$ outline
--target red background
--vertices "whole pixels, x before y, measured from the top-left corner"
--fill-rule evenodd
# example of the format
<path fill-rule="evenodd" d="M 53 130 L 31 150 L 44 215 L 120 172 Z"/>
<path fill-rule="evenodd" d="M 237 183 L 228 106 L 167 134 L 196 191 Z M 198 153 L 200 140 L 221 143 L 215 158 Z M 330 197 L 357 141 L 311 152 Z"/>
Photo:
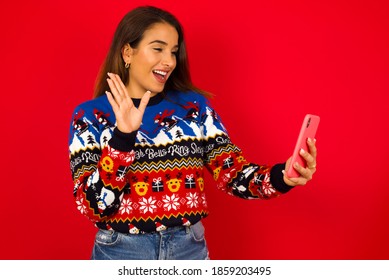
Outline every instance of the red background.
<path fill-rule="evenodd" d="M 157 5 L 174 13 L 185 28 L 193 80 L 198 86 L 215 94 L 214 105 L 223 119 L 232 139 L 252 162 L 272 164 L 286 160 L 291 154 L 304 113 L 320 114 L 321 122 L 317 136 L 318 155 L 318 169 L 313 181 L 275 200 L 263 201 L 246 201 L 223 194 L 214 187 L 210 178 L 207 189 L 211 213 L 205 221 L 208 245 L 213 259 L 389 259 L 389 187 L 387 171 L 388 145 L 388 81 L 388 2 L 384 0 L 274 1 L 253 1 L 223 2 L 200 0 L 171 1 L 83 1 L 13 1 L 1 4 L 0 14 L 1 42 L 0 51 L 2 99 L 1 166 L 0 206 L 2 219 L 0 259 L 88 259 L 96 229 L 77 210 L 72 197 L 73 188 L 68 161 L 67 139 L 71 113 L 76 105 L 91 98 L 94 81 L 118 22 L 127 11 L 140 4 Z"/>

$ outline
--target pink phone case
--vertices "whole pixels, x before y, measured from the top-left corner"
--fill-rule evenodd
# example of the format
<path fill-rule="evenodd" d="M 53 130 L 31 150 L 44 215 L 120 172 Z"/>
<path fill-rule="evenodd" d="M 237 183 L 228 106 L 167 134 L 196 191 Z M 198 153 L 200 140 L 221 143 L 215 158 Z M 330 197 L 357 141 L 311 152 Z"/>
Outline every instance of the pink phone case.
<path fill-rule="evenodd" d="M 298 138 L 292 157 L 291 163 L 286 173 L 288 177 L 292 178 L 301 176 L 293 167 L 293 164 L 297 161 L 301 166 L 306 167 L 306 161 L 301 157 L 299 153 L 302 148 L 306 151 L 310 151 L 309 150 L 307 143 L 308 138 L 314 139 L 317 131 L 320 120 L 320 117 L 312 114 L 307 114 L 304 119 Z"/>

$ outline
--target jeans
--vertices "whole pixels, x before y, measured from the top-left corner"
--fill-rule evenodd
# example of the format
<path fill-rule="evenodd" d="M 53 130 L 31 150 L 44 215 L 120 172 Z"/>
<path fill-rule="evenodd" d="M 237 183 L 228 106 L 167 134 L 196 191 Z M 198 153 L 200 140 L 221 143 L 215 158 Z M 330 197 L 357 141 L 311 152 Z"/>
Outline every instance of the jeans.
<path fill-rule="evenodd" d="M 201 221 L 194 225 L 187 227 L 172 227 L 160 232 L 147 233 L 143 234 L 125 234 L 109 230 L 105 230 L 99 229 L 96 236 L 91 259 L 96 260 L 187 260 L 200 260 L 209 259 L 208 254 L 208 250 L 204 236 L 204 228 Z"/>

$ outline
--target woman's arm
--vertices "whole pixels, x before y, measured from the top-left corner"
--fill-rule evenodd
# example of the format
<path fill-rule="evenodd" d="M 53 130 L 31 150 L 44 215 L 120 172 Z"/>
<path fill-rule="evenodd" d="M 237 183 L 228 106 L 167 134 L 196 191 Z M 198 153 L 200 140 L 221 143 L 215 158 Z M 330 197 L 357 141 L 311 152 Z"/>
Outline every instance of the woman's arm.
<path fill-rule="evenodd" d="M 84 108 L 79 107 L 75 111 L 73 115 L 69 141 L 69 154 L 71 166 L 71 171 L 74 184 L 74 196 L 76 200 L 78 210 L 94 222 L 100 221 L 105 217 L 111 215 L 117 211 L 120 205 L 120 198 L 126 185 L 126 181 L 125 177 L 134 158 L 133 146 L 135 142 L 135 133 L 122 133 L 116 128 L 108 126 L 99 129 L 99 121 L 91 112 L 93 108 Z"/>
<path fill-rule="evenodd" d="M 303 168 L 299 166 L 295 167 L 301 175 L 299 178 L 289 178 L 284 175 L 285 166 L 289 163 L 289 159 L 286 163 L 278 164 L 273 166 L 251 163 L 246 160 L 241 150 L 235 145 L 231 141 L 226 130 L 217 114 L 209 105 L 203 111 L 202 125 L 204 133 L 205 159 L 207 169 L 212 173 L 218 188 L 232 195 L 247 199 L 268 199 L 276 197 L 287 192 L 297 185 L 305 185 L 311 178 L 316 169 Z M 316 166 L 316 146 L 311 140 L 308 144 L 310 151 L 303 152 L 303 157 L 307 162 L 309 166 Z"/>

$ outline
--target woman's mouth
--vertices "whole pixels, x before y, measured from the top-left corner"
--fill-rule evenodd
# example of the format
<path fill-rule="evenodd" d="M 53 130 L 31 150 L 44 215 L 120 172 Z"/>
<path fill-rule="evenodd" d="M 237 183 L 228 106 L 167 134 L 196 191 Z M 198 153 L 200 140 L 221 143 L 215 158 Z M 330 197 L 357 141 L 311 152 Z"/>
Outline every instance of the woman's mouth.
<path fill-rule="evenodd" d="M 154 76 L 158 82 L 165 83 L 166 81 L 168 72 L 166 71 L 158 70 L 154 70 L 152 71 Z"/>

